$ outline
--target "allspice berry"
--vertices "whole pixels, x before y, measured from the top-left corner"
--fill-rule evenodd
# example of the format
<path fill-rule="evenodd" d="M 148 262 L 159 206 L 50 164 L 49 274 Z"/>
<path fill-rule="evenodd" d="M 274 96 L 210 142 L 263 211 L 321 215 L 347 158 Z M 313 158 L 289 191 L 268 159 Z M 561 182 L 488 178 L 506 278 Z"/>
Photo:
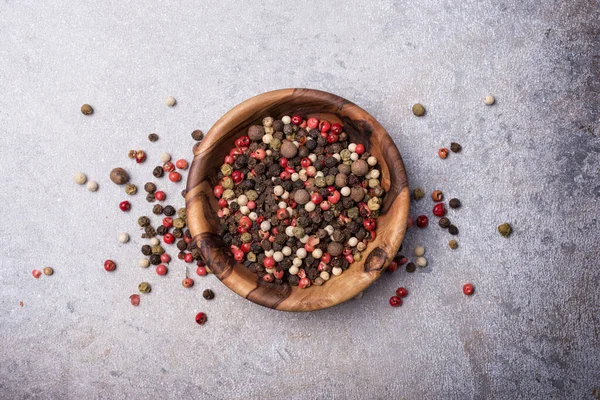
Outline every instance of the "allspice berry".
<path fill-rule="evenodd" d="M 353 162 L 352 163 L 351 168 L 351 172 L 355 175 L 361 177 L 359 176 L 364 176 L 369 172 L 369 168 L 368 163 L 364 160 L 360 159 Z"/>
<path fill-rule="evenodd" d="M 419 103 L 413 104 L 412 111 L 414 115 L 420 117 L 424 115 L 425 113 L 425 108 Z"/>
<path fill-rule="evenodd" d="M 357 187 L 352 187 L 351 190 L 351 194 L 350 196 L 352 200 L 356 202 L 360 202 L 364 199 L 365 193 L 363 188 L 359 186 Z"/>
<path fill-rule="evenodd" d="M 110 176 L 110 178 L 114 183 L 118 185 L 122 185 L 128 183 L 130 179 L 130 178 L 127 172 L 122 168 L 115 168 L 111 171 Z"/>
<path fill-rule="evenodd" d="M 342 254 L 344 247 L 341 243 L 333 242 L 331 242 L 327 247 L 327 251 L 332 257 L 336 257 Z"/>
<path fill-rule="evenodd" d="M 248 130 L 248 135 L 251 140 L 256 141 L 260 141 L 264 135 L 265 133 L 264 127 L 260 125 L 252 125 Z"/>
<path fill-rule="evenodd" d="M 89 115 L 93 114 L 94 111 L 90 104 L 83 104 L 81 107 L 81 113 L 85 115 Z"/>
<path fill-rule="evenodd" d="M 284 158 L 290 159 L 296 156 L 298 149 L 294 143 L 288 140 L 284 140 L 281 145 L 280 152 L 281 156 L 286 157 Z"/>
<path fill-rule="evenodd" d="M 204 135 L 202 131 L 197 129 L 198 130 L 194 130 L 191 135 L 193 139 L 197 141 L 201 141 L 203 139 Z"/>
<path fill-rule="evenodd" d="M 298 204 L 303 205 L 307 204 L 310 200 L 310 194 L 304 189 L 300 189 L 295 192 L 294 199 Z"/>
<path fill-rule="evenodd" d="M 512 232 L 512 228 L 510 224 L 506 223 L 504 223 L 497 227 L 500 234 L 504 237 L 508 237 Z"/>

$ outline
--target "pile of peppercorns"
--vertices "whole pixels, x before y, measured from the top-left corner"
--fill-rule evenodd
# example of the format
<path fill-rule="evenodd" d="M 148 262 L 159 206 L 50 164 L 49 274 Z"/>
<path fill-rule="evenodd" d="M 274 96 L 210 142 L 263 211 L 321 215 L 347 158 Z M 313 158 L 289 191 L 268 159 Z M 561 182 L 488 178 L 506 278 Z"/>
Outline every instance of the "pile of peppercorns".
<path fill-rule="evenodd" d="M 250 126 L 247 135 L 236 139 L 213 182 L 214 194 L 218 199 L 223 241 L 230 247 L 236 260 L 243 263 L 266 282 L 285 283 L 307 289 L 312 284 L 321 285 L 333 275 L 339 275 L 355 261 L 360 261 L 368 242 L 376 238 L 376 222 L 385 192 L 381 184 L 378 160 L 367 151 L 364 144 L 351 143 L 341 125 L 312 117 L 305 120 L 300 114 L 276 119 L 269 117 L 264 118 L 261 125 Z"/>

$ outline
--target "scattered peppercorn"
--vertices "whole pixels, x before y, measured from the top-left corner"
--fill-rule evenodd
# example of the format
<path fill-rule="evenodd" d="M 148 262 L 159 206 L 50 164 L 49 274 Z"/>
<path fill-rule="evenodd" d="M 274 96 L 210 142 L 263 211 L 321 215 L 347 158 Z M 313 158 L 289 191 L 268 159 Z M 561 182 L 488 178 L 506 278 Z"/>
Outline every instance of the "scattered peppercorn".
<path fill-rule="evenodd" d="M 207 321 L 207 316 L 204 312 L 200 312 L 196 315 L 195 319 L 196 323 L 200 325 L 204 325 Z"/>
<path fill-rule="evenodd" d="M 213 291 L 210 289 L 206 289 L 203 291 L 203 295 L 204 299 L 209 300 L 214 299 L 215 295 Z"/>
<path fill-rule="evenodd" d="M 33 271 L 32 269 L 32 274 L 34 278 L 39 279 L 41 277 L 42 273 L 43 272 L 36 269 L 34 269 Z"/>
<path fill-rule="evenodd" d="M 194 284 L 194 283 L 193 279 L 187 277 L 182 280 L 182 286 L 186 288 L 189 288 L 193 286 Z"/>
<path fill-rule="evenodd" d="M 417 217 L 416 223 L 417 227 L 422 228 L 422 229 L 427 227 L 428 225 L 428 217 L 424 215 L 421 215 Z"/>
<path fill-rule="evenodd" d="M 122 168 L 115 168 L 110 172 L 110 177 L 111 181 L 118 185 L 122 185 L 128 183 L 130 178 L 127 172 Z"/>
<path fill-rule="evenodd" d="M 156 166 L 153 170 L 153 176 L 157 178 L 160 178 L 164 176 L 164 171 L 163 167 L 159 166 Z"/>
<path fill-rule="evenodd" d="M 87 176 L 83 173 L 81 172 L 77 172 L 74 177 L 74 182 L 80 185 L 81 185 L 85 184 L 87 180 Z"/>
<path fill-rule="evenodd" d="M 104 263 L 104 269 L 109 272 L 111 272 L 115 270 L 116 268 L 116 264 L 114 261 L 110 260 L 106 260 Z"/>
<path fill-rule="evenodd" d="M 424 115 L 425 114 L 425 110 L 424 106 L 419 103 L 417 103 L 413 105 L 412 110 L 413 114 L 416 116 L 420 117 Z"/>
<path fill-rule="evenodd" d="M 145 293 L 146 294 L 151 292 L 151 287 L 149 283 L 147 282 L 143 282 L 138 285 L 138 289 L 141 293 Z"/>
<path fill-rule="evenodd" d="M 159 136 L 155 133 L 150 133 L 148 136 L 149 141 L 151 142 L 155 142 L 159 140 Z"/>
<path fill-rule="evenodd" d="M 494 96 L 490 95 L 486 95 L 484 98 L 484 104 L 490 106 L 494 104 L 495 103 L 495 99 Z"/>
<path fill-rule="evenodd" d="M 395 295 L 389 299 L 389 304 L 393 307 L 398 307 L 402 305 L 402 301 L 401 298 Z"/>
<path fill-rule="evenodd" d="M 453 239 L 449 241 L 448 244 L 451 249 L 454 249 L 458 248 L 458 242 L 455 240 Z"/>
<path fill-rule="evenodd" d="M 138 218 L 138 225 L 141 227 L 145 227 L 149 225 L 150 224 L 150 220 L 149 218 L 145 216 L 142 216 Z"/>
<path fill-rule="evenodd" d="M 83 104 L 81 107 L 81 113 L 85 115 L 89 115 L 93 114 L 94 111 L 90 104 Z"/>
<path fill-rule="evenodd" d="M 137 193 L 137 186 L 133 184 L 127 184 L 125 188 L 125 190 L 126 194 L 131 195 L 133 195 Z"/>
<path fill-rule="evenodd" d="M 396 295 L 401 298 L 407 297 L 408 293 L 407 289 L 403 287 L 399 287 L 396 291 Z"/>
<path fill-rule="evenodd" d="M 440 148 L 438 151 L 438 156 L 442 159 L 446 159 L 448 155 L 449 151 L 447 148 Z"/>
<path fill-rule="evenodd" d="M 134 294 L 129 297 L 130 301 L 133 306 L 139 306 L 140 302 L 140 297 L 138 294 Z"/>
<path fill-rule="evenodd" d="M 90 180 L 87 184 L 86 186 L 89 191 L 93 192 L 97 191 L 98 187 L 98 183 L 96 181 L 92 180 Z"/>
<path fill-rule="evenodd" d="M 421 188 L 417 188 L 413 190 L 413 199 L 418 201 L 419 200 L 423 198 L 425 194 L 423 189 Z"/>
<path fill-rule="evenodd" d="M 454 208 L 459 208 L 461 207 L 461 203 L 459 199 L 454 198 L 449 201 L 449 205 L 450 207 L 456 209 Z"/>
<path fill-rule="evenodd" d="M 443 200 L 443 193 L 439 190 L 434 190 L 432 193 L 431 197 L 434 202 L 438 202 Z"/>
<path fill-rule="evenodd" d="M 406 264 L 406 272 L 410 273 L 415 272 L 416 268 L 416 265 L 412 262 L 410 262 Z"/>
<path fill-rule="evenodd" d="M 455 153 L 459 153 L 462 149 L 462 147 L 459 143 L 453 142 L 452 141 L 450 148 L 451 151 Z"/>
<path fill-rule="evenodd" d="M 450 224 L 448 227 L 448 232 L 452 235 L 457 235 L 459 232 L 458 228 L 454 225 Z"/>
<path fill-rule="evenodd" d="M 439 220 L 439 226 L 444 229 L 447 229 L 450 225 L 451 224 L 449 219 L 445 217 L 444 217 Z"/>
<path fill-rule="evenodd" d="M 54 271 L 51 267 L 46 267 L 43 269 L 43 273 L 48 276 L 53 275 Z"/>
<path fill-rule="evenodd" d="M 165 101 L 165 104 L 169 107 L 173 107 L 176 103 L 176 99 L 172 96 L 168 96 Z"/>
<path fill-rule="evenodd" d="M 473 294 L 474 292 L 474 287 L 472 284 L 468 283 L 464 285 L 463 286 L 463 292 L 464 294 L 469 296 Z"/>
<path fill-rule="evenodd" d="M 506 223 L 504 223 L 497 227 L 500 234 L 504 237 L 508 237 L 512 232 L 512 228 L 510 224 Z"/>
<path fill-rule="evenodd" d="M 202 131 L 200 130 L 194 130 L 191 135 L 193 139 L 197 141 L 201 141 L 203 139 L 204 135 Z"/>

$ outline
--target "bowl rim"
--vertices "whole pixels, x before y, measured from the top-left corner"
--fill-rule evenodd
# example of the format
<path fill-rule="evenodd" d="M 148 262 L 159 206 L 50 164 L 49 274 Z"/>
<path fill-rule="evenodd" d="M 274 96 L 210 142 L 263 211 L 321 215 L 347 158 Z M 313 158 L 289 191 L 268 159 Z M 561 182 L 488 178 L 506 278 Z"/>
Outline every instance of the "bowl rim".
<path fill-rule="evenodd" d="M 193 241 L 199 248 L 208 266 L 227 287 L 241 296 L 253 302 L 266 307 L 286 311 L 311 311 L 327 308 L 344 302 L 354 297 L 372 284 L 381 274 L 395 256 L 395 252 L 399 247 L 405 234 L 410 202 L 407 177 L 403 162 L 398 149 L 390 135 L 372 115 L 357 105 L 337 95 L 314 89 L 289 88 L 270 91 L 252 97 L 236 105 L 219 118 L 206 134 L 205 139 L 194 146 L 194 158 L 191 164 L 187 183 L 186 206 L 188 210 L 188 226 L 192 234 Z M 335 106 L 335 110 L 340 113 L 350 110 L 352 114 L 361 115 L 361 124 L 364 120 L 376 134 L 381 148 L 392 155 L 393 163 L 386 167 L 395 178 L 390 180 L 386 195 L 393 191 L 395 195 L 387 206 L 389 210 L 393 205 L 393 214 L 385 217 L 392 218 L 397 223 L 387 237 L 384 248 L 371 246 L 379 241 L 370 242 L 365 251 L 366 256 L 361 261 L 353 263 L 349 269 L 339 276 L 334 277 L 321 286 L 310 287 L 308 291 L 323 292 L 325 296 L 321 298 L 305 295 L 293 296 L 300 291 L 307 292 L 297 286 L 266 284 L 247 268 L 234 260 L 229 249 L 224 244 L 218 235 L 205 227 L 214 216 L 214 208 L 209 205 L 217 201 L 205 195 L 206 191 L 212 189 L 205 180 L 201 179 L 201 171 L 210 161 L 203 162 L 202 158 L 219 146 L 225 145 L 223 138 L 232 132 L 233 127 L 240 128 L 238 121 L 240 115 L 251 113 L 257 108 L 262 117 L 268 116 L 270 108 L 274 106 L 275 101 L 284 102 L 289 99 L 303 100 L 329 106 Z M 361 268 L 365 270 L 346 278 L 355 278 L 356 282 L 347 281 L 345 285 L 336 285 L 336 290 L 346 289 L 342 295 L 334 291 L 334 281 L 340 281 L 353 268 Z M 329 285 L 332 293 L 322 289 Z M 249 126 L 245 120 L 244 129 Z M 370 143 L 374 136 L 370 136 Z"/>

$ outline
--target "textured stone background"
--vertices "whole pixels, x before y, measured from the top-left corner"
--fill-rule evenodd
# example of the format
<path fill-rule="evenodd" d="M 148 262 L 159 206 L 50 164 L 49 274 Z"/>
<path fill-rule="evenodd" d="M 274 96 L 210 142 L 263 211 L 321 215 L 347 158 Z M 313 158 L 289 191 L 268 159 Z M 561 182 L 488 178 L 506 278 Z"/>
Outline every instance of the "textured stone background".
<path fill-rule="evenodd" d="M 600 276 L 599 270 L 600 119 L 600 6 L 596 0 L 500 1 L 489 0 L 393 2 L 330 1 L 265 2 L 249 6 L 234 2 L 13 1 L 0 3 L 0 144 L 2 151 L 0 198 L 2 208 L 0 274 L 0 398 L 186 398 L 357 398 L 453 399 L 458 398 L 600 398 Z M 175 262 L 166 278 L 137 267 L 140 243 L 134 221 L 149 208 L 140 194 L 127 215 L 116 208 L 124 193 L 107 179 L 112 166 L 127 165 L 138 185 L 147 181 L 161 151 L 191 159 L 192 129 L 206 130 L 230 107 L 255 94 L 282 87 L 309 87 L 330 91 L 352 100 L 370 111 L 392 134 L 404 158 L 412 187 L 438 188 L 462 200 L 465 208 L 450 215 L 460 229 L 460 250 L 447 249 L 448 235 L 436 226 L 406 234 L 407 254 L 417 243 L 426 246 L 430 266 L 413 274 L 386 274 L 359 299 L 328 310 L 306 314 L 279 313 L 259 307 L 233 294 L 213 277 L 198 280 L 193 290 L 182 289 L 183 265 Z M 142 279 L 154 283 L 154 291 L 135 309 L 127 301 Z M 463 143 L 464 151 L 443 161 L 436 157 L 437 148 L 453 140 Z M 101 184 L 96 194 L 74 184 L 72 177 L 79 169 Z M 402 308 L 390 309 L 386 300 L 400 284 L 411 291 Z M 146 148 L 150 157 L 141 167 L 125 158 L 130 148 Z M 34 280 L 29 271 L 48 265 L 55 267 L 55 276 Z M 499 237 L 495 226 L 509 220 L 516 231 L 509 240 Z M 413 118 L 409 106 L 418 100 L 428 108 L 426 118 Z M 118 272 L 109 275 L 101 267 L 106 257 L 119 260 Z M 210 323 L 200 328 L 192 319 L 200 309 L 209 313 Z M 476 296 L 464 297 L 460 288 L 468 280 L 477 286 Z M 118 231 L 129 231 L 136 238 L 124 246 L 116 241 Z M 204 287 L 214 288 L 217 298 L 209 304 L 200 297 Z M 87 101 L 97 110 L 92 117 L 81 116 L 78 108 Z M 431 210 L 430 200 L 413 205 L 412 216 Z M 489 92 L 497 97 L 497 105 L 485 108 L 481 98 Z M 170 110 L 163 104 L 167 94 L 177 97 L 178 105 Z M 160 134 L 160 141 L 151 145 L 145 137 L 151 130 Z M 167 184 L 172 199 L 183 185 Z"/>

